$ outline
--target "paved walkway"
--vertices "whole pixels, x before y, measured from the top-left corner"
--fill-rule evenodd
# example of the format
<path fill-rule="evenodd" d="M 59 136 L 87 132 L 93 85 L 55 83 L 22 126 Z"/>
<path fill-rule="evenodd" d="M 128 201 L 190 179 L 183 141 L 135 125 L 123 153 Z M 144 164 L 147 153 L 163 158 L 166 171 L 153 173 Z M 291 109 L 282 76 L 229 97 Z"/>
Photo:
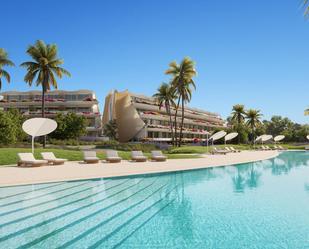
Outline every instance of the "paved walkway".
<path fill-rule="evenodd" d="M 102 162 L 97 164 L 85 164 L 81 162 L 68 162 L 60 166 L 48 166 L 28 168 L 18 167 L 4 167 L 0 168 L 0 186 L 9 186 L 27 184 L 41 183 L 62 181 L 88 179 L 95 178 L 112 177 L 154 173 L 169 172 L 185 170 L 189 170 L 228 165 L 251 162 L 268 159 L 278 155 L 278 151 L 245 151 L 238 153 L 230 153 L 226 155 L 205 155 L 201 158 L 191 159 L 172 159 L 165 162 L 153 162 L 149 161 L 144 163 L 138 163 L 127 161 L 115 164 Z"/>

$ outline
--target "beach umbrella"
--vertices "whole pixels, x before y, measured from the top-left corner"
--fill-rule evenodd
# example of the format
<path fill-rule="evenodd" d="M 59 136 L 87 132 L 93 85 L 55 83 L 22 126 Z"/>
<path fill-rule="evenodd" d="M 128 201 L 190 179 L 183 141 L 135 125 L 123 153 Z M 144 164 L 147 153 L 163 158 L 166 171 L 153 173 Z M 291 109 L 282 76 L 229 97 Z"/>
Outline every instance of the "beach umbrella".
<path fill-rule="evenodd" d="M 272 139 L 274 137 L 271 135 L 264 134 L 266 135 L 262 135 L 261 141 L 264 142 L 266 142 Z"/>
<path fill-rule="evenodd" d="M 226 141 L 229 141 L 233 139 L 238 136 L 238 133 L 237 132 L 233 132 L 228 134 L 224 137 L 225 143 L 226 145 Z"/>
<path fill-rule="evenodd" d="M 34 138 L 39 136 L 43 136 L 48 134 L 54 131 L 57 127 L 57 122 L 51 119 L 45 118 L 32 118 L 27 120 L 23 123 L 22 128 L 26 133 L 32 137 L 32 153 L 34 153 Z"/>
<path fill-rule="evenodd" d="M 279 135 L 275 137 L 274 136 L 274 141 L 277 142 L 281 141 L 286 137 L 283 135 Z"/>
<path fill-rule="evenodd" d="M 224 137 L 224 136 L 228 133 L 224 131 L 220 131 L 212 135 L 209 139 L 210 140 L 212 140 L 212 143 L 215 141 L 220 139 Z"/>

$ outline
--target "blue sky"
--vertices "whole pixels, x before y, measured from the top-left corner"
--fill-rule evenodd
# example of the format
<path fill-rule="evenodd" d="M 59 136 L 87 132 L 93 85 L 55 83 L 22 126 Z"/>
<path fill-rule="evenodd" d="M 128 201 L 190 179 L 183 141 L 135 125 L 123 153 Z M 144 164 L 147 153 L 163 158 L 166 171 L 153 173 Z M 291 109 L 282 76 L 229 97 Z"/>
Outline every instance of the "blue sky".
<path fill-rule="evenodd" d="M 78 89 L 90 89 L 95 91 L 102 106 L 105 95 L 112 89 L 135 91 L 147 95 L 152 95 L 160 83 L 170 79 L 163 73 L 171 60 L 179 61 L 185 56 L 189 56 L 196 61 L 198 76 L 195 80 L 197 89 L 189 106 L 197 107 L 220 113 L 224 117 L 230 114 L 232 105 L 242 103 L 248 108 L 260 109 L 267 119 L 276 114 L 286 116 L 299 123 L 308 123 L 309 119 L 302 114 L 308 105 L 309 79 L 309 22 L 304 19 L 299 0 L 268 0 L 250 1 L 244 0 L 230 1 L 226 0 L 218 1 L 201 0 L 189 1 L 142 1 L 131 0 L 99 1 L 31 1 L 6 0 L 1 2 L 1 30 L 0 47 L 5 48 L 16 65 L 29 59 L 25 53 L 26 47 L 41 38 L 48 43 L 56 43 L 59 48 L 59 56 L 65 60 L 64 67 L 72 73 L 72 77 L 59 80 L 59 89 L 71 90 Z M 25 72 L 23 68 L 9 68 L 13 80 L 9 86 L 6 82 L 1 90 L 30 90 L 23 80 Z"/>

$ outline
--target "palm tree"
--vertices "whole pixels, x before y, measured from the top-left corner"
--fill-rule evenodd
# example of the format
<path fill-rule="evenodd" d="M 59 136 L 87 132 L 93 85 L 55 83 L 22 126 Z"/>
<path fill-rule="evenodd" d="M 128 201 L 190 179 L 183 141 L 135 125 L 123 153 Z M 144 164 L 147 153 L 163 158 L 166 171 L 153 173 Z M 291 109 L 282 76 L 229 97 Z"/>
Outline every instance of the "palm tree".
<path fill-rule="evenodd" d="M 260 119 L 262 115 L 260 112 L 260 110 L 249 109 L 246 113 L 247 122 L 245 123 L 251 128 L 252 136 L 252 141 L 254 141 L 254 132 L 257 126 L 257 125 L 261 123 Z"/>
<path fill-rule="evenodd" d="M 28 61 L 21 64 L 21 66 L 26 68 L 27 72 L 23 80 L 31 86 L 35 80 L 37 86 L 42 85 L 42 117 L 45 117 L 45 94 L 52 86 L 57 90 L 57 85 L 56 76 L 61 79 L 64 75 L 71 76 L 69 72 L 60 66 L 64 63 L 63 60 L 58 58 L 57 54 L 58 50 L 56 44 L 45 44 L 43 40 L 38 40 L 34 45 L 30 45 L 26 51 L 29 56 L 34 60 L 32 61 Z M 44 139 L 43 145 L 45 148 L 45 137 Z"/>
<path fill-rule="evenodd" d="M 238 125 L 242 124 L 244 122 L 245 118 L 245 113 L 246 115 L 244 106 L 245 105 L 237 104 L 233 106 L 232 111 L 232 121 L 237 122 Z"/>
<path fill-rule="evenodd" d="M 172 143 L 174 143 L 173 128 L 172 118 L 171 109 L 172 106 L 175 106 L 175 101 L 174 101 L 177 97 L 175 93 L 175 91 L 171 86 L 171 85 L 163 82 L 157 90 L 157 94 L 156 92 L 153 96 L 156 100 L 159 106 L 159 109 L 161 109 L 164 104 L 166 111 L 169 117 L 170 129 L 171 133 Z"/>
<path fill-rule="evenodd" d="M 244 105 L 238 104 L 237 104 L 233 106 L 232 111 L 232 115 L 231 119 L 232 121 L 237 123 L 237 132 L 239 132 L 243 123 L 245 119 L 245 109 Z M 240 135 L 238 135 L 238 145 L 240 142 Z"/>
<path fill-rule="evenodd" d="M 192 92 L 191 85 L 195 90 L 196 86 L 192 78 L 197 74 L 195 67 L 195 62 L 190 59 L 189 57 L 185 57 L 179 65 L 174 61 L 170 63 L 168 68 L 165 73 L 172 76 L 172 86 L 175 90 L 177 95 L 178 95 L 178 99 L 175 112 L 175 130 L 174 134 L 176 141 L 177 145 L 177 115 L 179 107 L 181 101 L 182 112 L 181 119 L 180 132 L 179 137 L 178 146 L 180 146 L 182 141 L 182 135 L 184 119 L 184 108 L 185 104 L 191 100 Z"/>
<path fill-rule="evenodd" d="M 10 60 L 9 60 L 7 52 L 2 48 L 0 48 L 0 89 L 1 91 L 2 85 L 2 80 L 1 78 L 4 77 L 9 84 L 10 82 L 10 76 L 8 72 L 3 69 L 4 66 L 15 66 L 13 62 Z"/>
<path fill-rule="evenodd" d="M 103 130 L 103 134 L 108 137 L 114 140 L 117 140 L 118 136 L 117 125 L 116 120 L 112 120 L 110 121 L 104 125 Z"/>

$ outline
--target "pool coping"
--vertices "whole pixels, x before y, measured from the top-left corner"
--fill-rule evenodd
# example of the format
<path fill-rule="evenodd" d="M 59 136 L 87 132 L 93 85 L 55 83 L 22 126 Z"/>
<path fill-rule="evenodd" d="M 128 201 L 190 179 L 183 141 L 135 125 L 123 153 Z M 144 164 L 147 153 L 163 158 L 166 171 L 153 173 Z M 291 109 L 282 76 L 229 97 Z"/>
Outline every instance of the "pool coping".
<path fill-rule="evenodd" d="M 68 162 L 64 165 L 56 166 L 47 166 L 31 168 L 9 167 L 0 168 L 0 187 L 27 185 L 58 182 L 106 178 L 124 177 L 128 176 L 152 174 L 177 172 L 178 171 L 184 171 L 226 166 L 255 162 L 273 158 L 279 155 L 279 151 L 271 150 L 273 151 L 243 151 L 239 153 L 229 153 L 226 155 L 204 155 L 200 158 L 188 159 L 178 159 L 168 160 L 165 162 L 154 162 L 148 161 L 144 163 L 134 163 L 130 161 L 123 161 L 120 163 L 114 164 L 102 162 L 97 164 L 90 165 L 75 161 Z"/>

